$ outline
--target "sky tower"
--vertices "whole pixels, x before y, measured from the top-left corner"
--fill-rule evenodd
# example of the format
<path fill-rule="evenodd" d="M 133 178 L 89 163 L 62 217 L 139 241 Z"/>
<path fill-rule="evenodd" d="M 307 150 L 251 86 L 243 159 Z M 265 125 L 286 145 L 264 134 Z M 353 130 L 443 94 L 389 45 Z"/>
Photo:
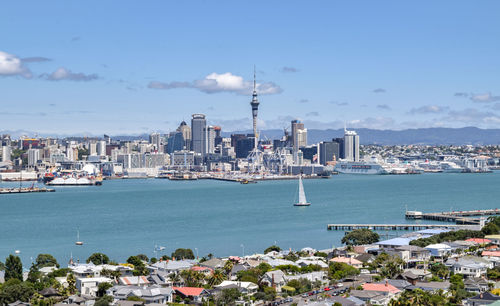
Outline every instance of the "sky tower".
<path fill-rule="evenodd" d="M 256 78 L 255 65 L 254 67 L 254 74 L 253 91 L 251 105 L 252 109 L 253 125 L 253 131 L 255 138 L 255 147 L 256 149 L 258 143 L 257 124 L 257 120 L 259 101 L 258 103 L 256 88 Z"/>

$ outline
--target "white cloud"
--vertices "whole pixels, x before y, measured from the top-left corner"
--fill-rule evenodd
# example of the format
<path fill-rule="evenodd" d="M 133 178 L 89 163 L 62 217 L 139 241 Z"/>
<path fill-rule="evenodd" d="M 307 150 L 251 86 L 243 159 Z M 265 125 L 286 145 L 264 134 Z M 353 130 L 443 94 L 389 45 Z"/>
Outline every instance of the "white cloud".
<path fill-rule="evenodd" d="M 41 77 L 47 79 L 45 80 L 56 81 L 66 80 L 73 81 L 90 81 L 98 79 L 98 75 L 97 74 L 93 74 L 75 73 L 70 70 L 63 67 L 60 67 L 55 71 L 50 74 L 42 74 Z"/>
<path fill-rule="evenodd" d="M 208 75 L 203 79 L 199 80 L 195 80 L 192 82 L 180 82 L 176 81 L 168 83 L 165 83 L 157 81 L 153 81 L 148 84 L 148 88 L 153 89 L 164 89 L 187 88 L 193 88 L 209 94 L 213 93 L 226 92 L 234 93 L 244 95 L 248 95 L 252 93 L 253 89 L 253 82 L 245 80 L 242 76 L 234 75 L 230 72 L 219 74 L 214 72 Z M 283 90 L 273 82 L 256 83 L 257 92 L 260 94 L 280 94 Z"/>
<path fill-rule="evenodd" d="M 0 51 L 0 75 L 7 76 L 21 76 L 27 78 L 31 78 L 32 74 L 29 69 L 23 66 L 22 60 L 16 56 L 2 51 Z"/>
<path fill-rule="evenodd" d="M 490 93 L 485 93 L 483 94 L 475 94 L 470 97 L 471 100 L 475 102 L 482 103 L 486 103 L 500 101 L 500 96 L 495 96 Z"/>
<path fill-rule="evenodd" d="M 422 106 L 417 108 L 413 108 L 407 113 L 412 114 L 425 114 L 440 113 L 448 109 L 448 107 L 444 107 L 436 105 L 425 105 L 427 106 Z"/>

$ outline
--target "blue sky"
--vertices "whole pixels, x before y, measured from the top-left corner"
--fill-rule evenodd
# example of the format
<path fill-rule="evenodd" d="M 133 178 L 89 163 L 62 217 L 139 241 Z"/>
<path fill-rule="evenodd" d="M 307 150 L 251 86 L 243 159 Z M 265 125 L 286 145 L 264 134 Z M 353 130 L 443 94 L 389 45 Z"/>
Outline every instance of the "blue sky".
<path fill-rule="evenodd" d="M 23 130 L 57 134 L 132 134 L 174 130 L 183 119 L 188 121 L 192 113 L 205 113 L 210 124 L 220 124 L 225 131 L 251 129 L 250 90 L 255 64 L 260 95 L 259 129 L 284 128 L 294 117 L 303 120 L 308 128 L 341 128 L 346 121 L 348 126 L 387 129 L 478 126 L 484 128 L 500 128 L 500 1 L 49 1 L 9 1 L 1 4 L 0 17 L 0 130 Z"/>

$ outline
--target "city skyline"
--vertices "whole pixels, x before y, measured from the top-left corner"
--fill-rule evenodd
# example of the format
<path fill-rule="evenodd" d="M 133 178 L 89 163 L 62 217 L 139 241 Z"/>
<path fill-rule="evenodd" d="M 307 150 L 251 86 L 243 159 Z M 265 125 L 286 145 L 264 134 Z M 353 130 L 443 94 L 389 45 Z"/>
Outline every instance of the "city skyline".
<path fill-rule="evenodd" d="M 60 3 L 49 6 L 34 1 L 27 7 L 7 2 L 0 14 L 0 27 L 10 30 L 0 34 L 0 102 L 0 130 L 22 130 L 58 134 L 136 134 L 175 130 L 181 121 L 189 121 L 193 113 L 204 113 L 209 125 L 220 125 L 224 131 L 252 130 L 250 102 L 253 84 L 253 66 L 257 66 L 257 91 L 260 103 L 258 129 L 282 129 L 294 119 L 300 119 L 308 129 L 340 129 L 346 121 L 351 128 L 398 129 L 426 127 L 461 127 L 500 128 L 500 90 L 498 80 L 500 44 L 494 38 L 500 34 L 499 3 L 492 1 L 469 3 L 457 1 L 405 3 L 394 2 L 357 4 L 321 2 L 315 5 L 293 2 L 286 4 L 261 2 L 235 3 L 229 2 L 184 4 L 153 1 L 146 5 L 129 2 L 111 3 Z"/>

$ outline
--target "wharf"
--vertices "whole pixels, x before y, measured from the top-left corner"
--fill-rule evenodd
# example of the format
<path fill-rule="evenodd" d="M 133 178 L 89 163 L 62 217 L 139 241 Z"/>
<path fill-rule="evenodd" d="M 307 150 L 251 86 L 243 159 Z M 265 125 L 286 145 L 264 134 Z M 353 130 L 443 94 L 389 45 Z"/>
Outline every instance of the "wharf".
<path fill-rule="evenodd" d="M 417 211 L 407 211 L 405 214 L 406 219 L 418 219 L 439 221 L 450 222 L 454 222 L 457 224 L 481 224 L 481 218 L 469 218 L 472 217 L 478 217 L 500 215 L 500 209 L 496 208 L 494 209 L 475 210 L 463 211 L 454 211 L 434 213 L 424 213 Z"/>
<path fill-rule="evenodd" d="M 46 187 L 40 188 L 36 187 L 34 188 L 0 188 L 0 194 L 9 194 L 28 193 L 47 192 L 55 192 L 55 189 L 45 188 Z"/>
<path fill-rule="evenodd" d="M 359 229 L 382 230 L 414 230 L 433 229 L 437 228 L 460 229 L 475 229 L 478 227 L 474 225 L 454 225 L 432 224 L 327 224 L 327 230 L 354 230 Z"/>

